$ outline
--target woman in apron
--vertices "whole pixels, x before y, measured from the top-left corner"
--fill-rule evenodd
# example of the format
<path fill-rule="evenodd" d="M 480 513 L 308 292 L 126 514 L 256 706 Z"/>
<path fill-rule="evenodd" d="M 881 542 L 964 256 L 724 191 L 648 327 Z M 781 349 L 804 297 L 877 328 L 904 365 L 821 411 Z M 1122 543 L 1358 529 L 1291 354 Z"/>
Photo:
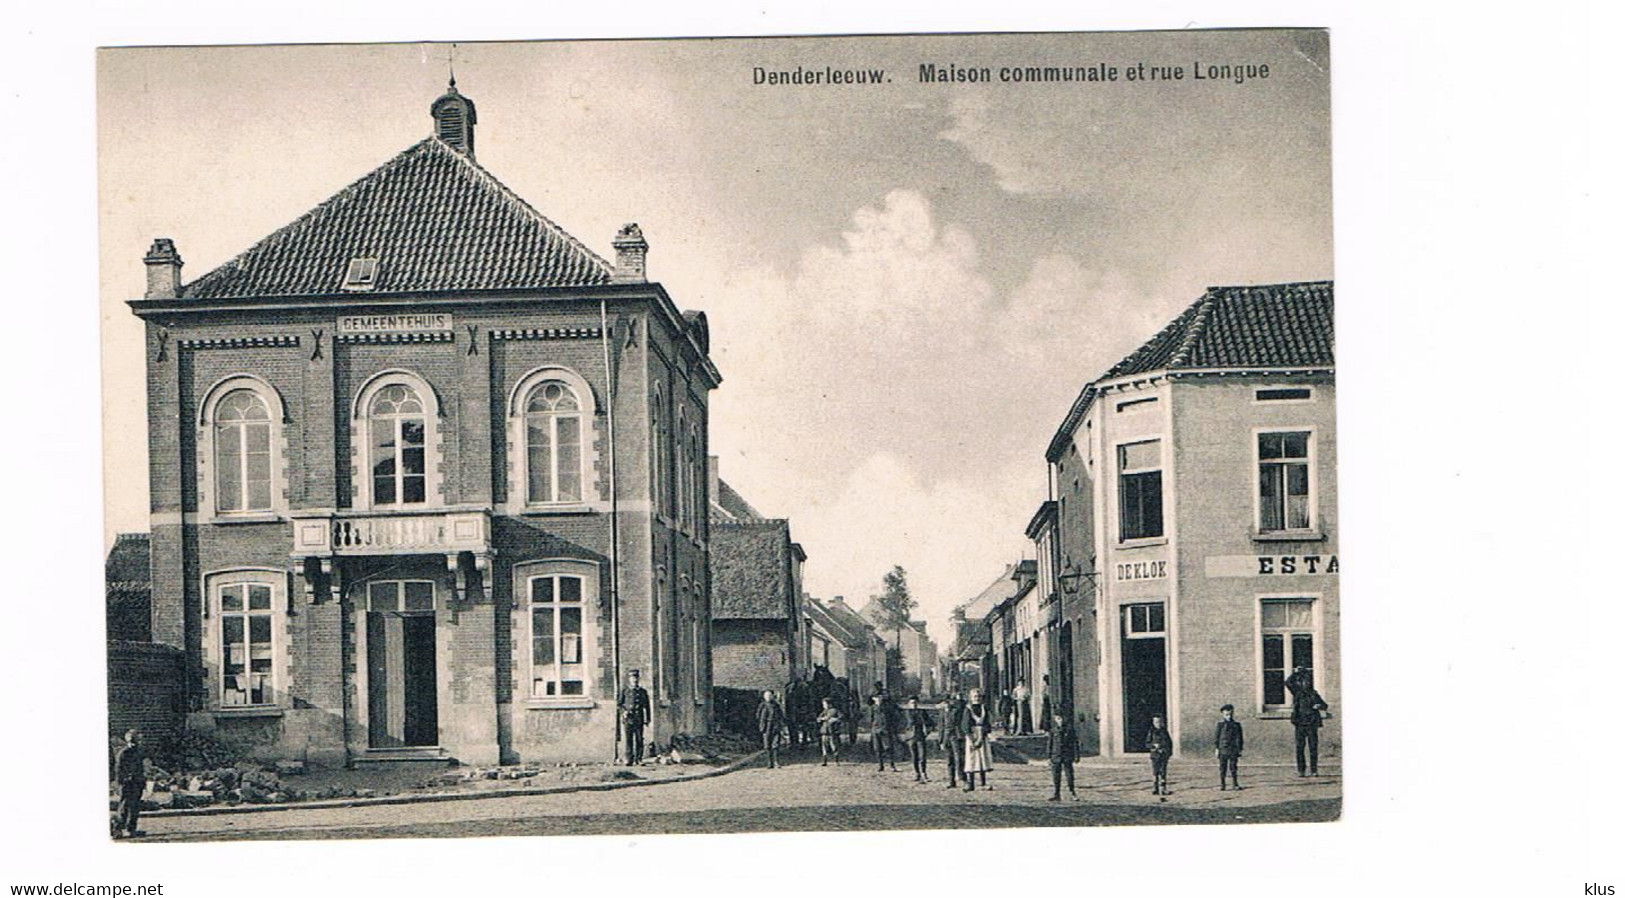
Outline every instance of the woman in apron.
<path fill-rule="evenodd" d="M 984 789 L 992 788 L 987 784 L 987 772 L 992 769 L 992 754 L 989 739 L 993 723 L 992 711 L 982 702 L 981 690 L 972 688 L 964 713 L 965 739 L 964 769 L 967 791 L 974 791 L 976 778 L 979 773 Z"/>

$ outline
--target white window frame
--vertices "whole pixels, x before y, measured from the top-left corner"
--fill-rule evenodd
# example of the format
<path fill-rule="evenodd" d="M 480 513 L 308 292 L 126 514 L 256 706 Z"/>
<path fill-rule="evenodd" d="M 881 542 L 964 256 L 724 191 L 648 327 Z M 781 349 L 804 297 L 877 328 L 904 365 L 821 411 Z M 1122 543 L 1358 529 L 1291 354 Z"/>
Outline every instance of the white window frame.
<path fill-rule="evenodd" d="M 601 571 L 597 564 L 575 559 L 548 559 L 514 565 L 515 596 L 520 597 L 519 613 L 515 615 L 515 671 L 523 671 L 523 680 L 516 686 L 517 698 L 530 708 L 589 708 L 596 704 L 594 685 L 597 675 L 596 641 L 598 633 L 598 603 Z M 555 598 L 557 594 L 556 582 L 559 577 L 573 577 L 581 580 L 581 600 L 579 604 L 582 618 L 580 645 L 583 692 L 579 695 L 534 695 L 538 672 L 534 666 L 534 624 L 532 582 L 538 579 L 555 578 Z M 557 609 L 568 606 L 555 600 L 550 606 L 554 609 L 554 639 L 558 639 L 560 616 Z M 555 641 L 555 682 L 563 682 L 557 671 L 563 664 L 560 651 L 561 642 Z"/>
<path fill-rule="evenodd" d="M 598 409 L 596 395 L 591 386 L 580 374 L 566 367 L 549 365 L 533 369 L 518 380 L 509 392 L 507 406 L 509 439 L 508 444 L 509 504 L 521 509 L 539 511 L 574 511 L 589 508 L 599 501 L 599 485 L 593 473 L 599 469 L 596 449 Z M 579 408 L 578 413 L 581 424 L 580 471 L 581 495 L 579 499 L 534 501 L 530 494 L 528 429 L 525 409 L 532 391 L 551 381 L 557 381 L 569 387 L 574 392 Z M 556 494 L 556 480 L 557 452 L 552 454 L 556 473 L 552 480 Z"/>
<path fill-rule="evenodd" d="M 1318 509 L 1318 433 L 1313 425 L 1280 425 L 1253 429 L 1251 437 L 1251 474 L 1249 478 L 1252 484 L 1253 504 L 1253 526 L 1255 534 L 1273 536 L 1284 534 L 1318 534 L 1320 525 Z M 1263 504 L 1261 470 L 1262 459 L 1260 455 L 1259 442 L 1263 434 L 1287 434 L 1303 433 L 1307 435 L 1308 517 L 1308 526 L 1304 528 L 1265 530 L 1263 526 Z"/>
<path fill-rule="evenodd" d="M 437 393 L 425 379 L 409 371 L 394 369 L 378 373 L 368 380 L 358 392 L 351 410 L 351 438 L 353 454 L 359 461 L 355 470 L 353 498 L 356 507 L 364 510 L 379 509 L 410 511 L 439 508 L 444 505 L 441 489 L 441 404 Z M 422 503 L 400 502 L 401 464 L 396 465 L 397 500 L 387 504 L 376 503 L 374 493 L 371 405 L 378 392 L 395 385 L 408 387 L 415 392 L 423 408 L 424 430 L 424 467 L 425 497 Z M 399 428 L 398 422 L 396 426 L 398 444 Z"/>
<path fill-rule="evenodd" d="M 1114 478 L 1113 489 L 1115 504 L 1115 531 L 1118 545 L 1131 544 L 1167 539 L 1168 531 L 1168 511 L 1167 492 L 1169 487 L 1167 442 L 1160 434 L 1127 439 L 1113 443 L 1111 456 Z M 1129 475 L 1147 474 L 1154 471 L 1160 473 L 1158 497 L 1162 532 L 1152 535 L 1128 536 L 1124 531 L 1124 478 Z M 1126 469 L 1123 464 L 1123 448 L 1145 443 L 1157 443 L 1159 459 L 1156 468 L 1140 468 Z"/>
<path fill-rule="evenodd" d="M 368 612 L 400 613 L 405 614 L 433 614 L 438 611 L 440 604 L 440 591 L 434 580 L 422 578 L 404 578 L 400 579 L 368 580 L 364 585 L 364 601 Z M 410 583 L 420 583 L 429 585 L 431 592 L 431 600 L 430 607 L 426 609 L 406 609 L 405 586 Z M 396 588 L 396 607 L 392 609 L 373 607 L 373 586 L 392 585 Z"/>
<path fill-rule="evenodd" d="M 237 568 L 210 572 L 205 575 L 205 618 L 203 629 L 203 655 L 209 668 L 210 707 L 218 713 L 236 713 L 251 714 L 281 710 L 287 707 L 287 686 L 288 680 L 286 619 L 288 612 L 288 575 L 286 571 L 266 568 Z M 248 618 L 262 615 L 269 618 L 271 664 L 269 688 L 271 700 L 257 703 L 226 704 L 226 648 L 223 631 L 227 616 L 244 618 L 245 647 L 250 629 Z M 268 610 L 250 610 L 249 589 L 254 586 L 267 587 L 270 593 Z M 238 611 L 224 611 L 223 590 L 234 587 L 243 588 L 243 608 Z M 245 675 L 250 673 L 251 657 L 244 657 Z"/>
<path fill-rule="evenodd" d="M 1283 593 L 1261 593 L 1256 595 L 1253 601 L 1255 648 L 1251 675 L 1255 684 L 1255 706 L 1261 715 L 1283 715 L 1291 710 L 1290 691 L 1284 703 L 1279 705 L 1266 704 L 1263 661 L 1265 633 L 1262 620 L 1262 609 L 1265 604 L 1275 602 L 1306 601 L 1312 604 L 1312 627 L 1307 630 L 1301 628 L 1276 631 L 1285 634 L 1309 632 L 1313 640 L 1312 652 L 1313 666 L 1318 682 L 1325 670 L 1324 657 L 1323 594 L 1318 592 L 1287 592 Z M 1289 668 L 1284 676 L 1291 676 Z"/>
<path fill-rule="evenodd" d="M 287 511 L 286 484 L 286 409 L 279 392 L 263 379 L 253 375 L 239 373 L 218 380 L 204 394 L 197 420 L 197 470 L 198 508 L 215 521 L 241 519 L 256 520 L 280 516 Z M 219 508 L 217 412 L 219 405 L 226 397 L 240 390 L 252 391 L 265 405 L 268 412 L 270 459 L 269 507 L 254 509 L 223 509 Z"/>

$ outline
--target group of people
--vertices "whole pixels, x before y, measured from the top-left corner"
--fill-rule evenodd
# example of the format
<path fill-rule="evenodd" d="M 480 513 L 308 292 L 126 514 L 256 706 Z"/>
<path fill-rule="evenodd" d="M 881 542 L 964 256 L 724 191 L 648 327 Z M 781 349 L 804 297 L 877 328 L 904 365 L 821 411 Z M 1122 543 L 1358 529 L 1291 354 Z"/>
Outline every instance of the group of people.
<path fill-rule="evenodd" d="M 1296 767 L 1298 777 L 1318 776 L 1318 745 L 1323 713 L 1330 708 L 1313 685 L 1312 673 L 1308 668 L 1300 666 L 1284 682 L 1292 697 L 1291 721 L 1294 727 Z M 1215 756 L 1218 761 L 1220 790 L 1239 790 L 1239 761 L 1244 749 L 1244 732 L 1242 724 L 1234 717 L 1234 705 L 1227 703 L 1222 705 L 1214 736 Z M 1153 716 L 1151 727 L 1145 739 L 1145 746 L 1151 761 L 1153 777 L 1152 793 L 1166 798 L 1169 793 L 1167 782 L 1167 765 L 1173 751 L 1173 742 L 1161 715 Z"/>
<path fill-rule="evenodd" d="M 900 708 L 882 683 L 877 682 L 866 709 L 871 755 L 878 771 L 896 770 L 897 742 L 907 743 L 916 783 L 928 783 L 927 750 L 933 733 L 944 758 L 948 788 L 991 789 L 987 777 L 994 764 L 989 737 L 995 725 L 1008 726 L 1007 732 L 1022 733 L 1021 704 L 1009 715 L 984 703 L 981 689 L 971 689 L 965 701 L 952 694 L 942 706 L 939 720 L 912 696 Z M 1285 682 L 1291 696 L 1298 776 L 1318 776 L 1318 737 L 1327 704 L 1313 686 L 1311 671 L 1300 666 Z M 1046 678 L 1040 724 L 1045 733 L 1052 787 L 1051 801 L 1060 801 L 1063 782 L 1072 800 L 1077 800 L 1075 765 L 1078 755 L 1077 732 L 1072 718 L 1050 701 Z M 1244 731 L 1231 703 L 1221 706 L 1213 737 L 1221 790 L 1240 790 L 1239 764 L 1244 748 Z M 774 690 L 764 691 L 756 722 L 769 767 L 780 767 L 778 754 L 787 730 L 787 715 Z M 1168 762 L 1174 751 L 1173 739 L 1161 714 L 1155 716 L 1143 742 L 1152 766 L 1152 792 L 1165 800 L 1168 793 Z M 853 720 L 827 696 L 814 718 L 823 765 L 840 762 L 841 735 Z M 1009 695 L 1024 703 L 1028 698 L 1023 681 Z"/>

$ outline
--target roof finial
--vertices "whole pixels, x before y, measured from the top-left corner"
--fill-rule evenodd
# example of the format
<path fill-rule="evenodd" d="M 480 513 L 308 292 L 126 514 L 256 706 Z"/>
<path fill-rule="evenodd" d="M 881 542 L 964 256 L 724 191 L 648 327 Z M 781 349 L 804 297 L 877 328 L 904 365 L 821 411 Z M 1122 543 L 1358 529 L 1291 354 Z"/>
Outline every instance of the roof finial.
<path fill-rule="evenodd" d="M 448 52 L 448 60 L 449 86 L 451 90 L 455 91 L 456 87 L 455 70 L 455 59 L 456 43 L 452 43 Z"/>

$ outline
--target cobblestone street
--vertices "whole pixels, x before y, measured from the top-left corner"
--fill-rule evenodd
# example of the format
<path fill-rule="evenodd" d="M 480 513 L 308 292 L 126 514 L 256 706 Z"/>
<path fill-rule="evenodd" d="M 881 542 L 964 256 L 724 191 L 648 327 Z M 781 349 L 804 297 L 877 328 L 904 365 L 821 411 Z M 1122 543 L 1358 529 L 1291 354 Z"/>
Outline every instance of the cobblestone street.
<path fill-rule="evenodd" d="M 897 772 L 878 772 L 862 751 L 852 760 L 824 768 L 813 755 L 791 755 L 783 768 L 771 770 L 759 765 L 709 779 L 609 791 L 409 804 L 144 819 L 142 841 L 436 837 L 511 835 L 688 833 L 779 831 L 1322 821 L 1337 819 L 1341 805 L 1341 777 L 1297 778 L 1290 765 L 1242 767 L 1244 790 L 1220 792 L 1212 765 L 1192 762 L 1171 765 L 1172 795 L 1163 803 L 1149 793 L 1149 772 L 1144 762 L 1087 760 L 1077 766 L 1080 801 L 1049 802 L 1049 769 L 1043 764 L 1001 764 L 990 775 L 991 790 L 972 793 L 945 788 L 940 757 L 932 757 L 931 783 L 915 784 L 905 759 Z"/>

